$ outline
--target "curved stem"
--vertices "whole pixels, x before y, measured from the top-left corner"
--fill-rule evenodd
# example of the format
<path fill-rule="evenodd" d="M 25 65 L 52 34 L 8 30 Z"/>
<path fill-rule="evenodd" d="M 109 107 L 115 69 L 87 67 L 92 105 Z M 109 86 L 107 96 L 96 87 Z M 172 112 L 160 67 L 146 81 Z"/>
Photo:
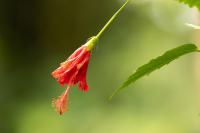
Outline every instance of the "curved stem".
<path fill-rule="evenodd" d="M 118 15 L 124 8 L 129 1 L 130 0 L 127 0 L 121 7 L 110 19 L 106 24 L 100 31 L 96 36 L 98 40 L 103 33 L 109 26 Z"/>

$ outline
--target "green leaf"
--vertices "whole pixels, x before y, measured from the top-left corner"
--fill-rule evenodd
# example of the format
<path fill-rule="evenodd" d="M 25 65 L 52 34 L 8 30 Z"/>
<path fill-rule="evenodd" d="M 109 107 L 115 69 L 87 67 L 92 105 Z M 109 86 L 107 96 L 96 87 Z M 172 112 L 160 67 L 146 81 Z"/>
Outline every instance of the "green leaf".
<path fill-rule="evenodd" d="M 116 89 L 110 97 L 109 99 L 112 99 L 113 96 L 121 90 L 123 89 L 132 83 L 133 83 L 137 80 L 146 75 L 148 75 L 152 72 L 171 62 L 181 56 L 192 52 L 199 52 L 198 48 L 193 44 L 185 44 L 183 45 L 178 47 L 170 50 L 165 53 L 162 55 L 156 58 L 151 60 L 151 61 L 146 64 L 143 65 L 136 70 L 136 72 L 129 76 L 127 80 L 124 82 L 120 88 Z"/>
<path fill-rule="evenodd" d="M 182 2 L 190 6 L 191 7 L 196 6 L 199 10 L 200 8 L 200 0 L 179 0 L 179 2 Z"/>

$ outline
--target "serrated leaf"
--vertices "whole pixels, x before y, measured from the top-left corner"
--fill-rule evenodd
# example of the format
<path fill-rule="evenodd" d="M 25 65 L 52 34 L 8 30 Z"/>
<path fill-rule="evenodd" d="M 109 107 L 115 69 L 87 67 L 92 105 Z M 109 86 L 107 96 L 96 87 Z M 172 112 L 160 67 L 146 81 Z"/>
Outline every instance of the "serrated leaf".
<path fill-rule="evenodd" d="M 199 10 L 200 8 L 200 0 L 179 0 L 179 2 L 182 2 L 190 6 L 190 7 L 194 7 L 195 5 Z"/>
<path fill-rule="evenodd" d="M 113 94 L 111 95 L 109 99 L 110 99 L 118 92 L 137 80 L 146 75 L 148 75 L 152 72 L 156 70 L 178 58 L 181 56 L 189 53 L 198 51 L 196 45 L 192 44 L 185 44 L 183 45 L 178 47 L 170 50 L 166 52 L 162 55 L 154 59 L 153 59 L 146 64 L 143 65 L 136 70 L 136 72 L 129 76 L 127 80 L 124 82 L 120 88 L 115 90 Z"/>

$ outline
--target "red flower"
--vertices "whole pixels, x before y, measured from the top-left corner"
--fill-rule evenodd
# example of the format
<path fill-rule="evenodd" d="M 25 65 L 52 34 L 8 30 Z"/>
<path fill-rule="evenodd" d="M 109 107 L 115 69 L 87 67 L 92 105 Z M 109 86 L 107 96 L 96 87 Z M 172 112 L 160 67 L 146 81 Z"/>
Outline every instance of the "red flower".
<path fill-rule="evenodd" d="M 86 75 L 90 57 L 90 50 L 91 50 L 93 45 L 88 45 L 88 43 L 84 44 L 86 45 L 83 45 L 74 52 L 65 62 L 61 63 L 59 68 L 52 72 L 52 76 L 63 86 L 65 85 L 63 84 L 68 84 L 68 86 L 65 92 L 55 100 L 53 100 L 53 104 L 56 108 L 56 111 L 60 113 L 61 116 L 66 110 L 67 112 L 67 105 L 68 95 L 70 87 L 76 84 L 77 83 L 80 90 L 87 91 L 89 90 L 88 85 L 86 81 Z"/>

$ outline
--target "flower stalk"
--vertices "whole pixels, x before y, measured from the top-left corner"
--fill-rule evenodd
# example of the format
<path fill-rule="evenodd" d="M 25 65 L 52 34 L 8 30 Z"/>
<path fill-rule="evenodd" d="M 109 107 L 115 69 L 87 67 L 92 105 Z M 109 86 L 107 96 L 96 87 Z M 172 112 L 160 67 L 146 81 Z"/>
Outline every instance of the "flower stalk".
<path fill-rule="evenodd" d="M 109 20 L 105 25 L 99 32 L 96 36 L 91 37 L 91 39 L 84 45 L 87 45 L 89 48 L 89 50 L 93 49 L 93 48 L 97 43 L 99 39 L 105 31 L 107 28 L 108 30 L 108 28 L 114 20 L 120 13 L 122 11 L 129 1 L 130 0 L 126 0 L 126 2 L 120 7 L 121 8 L 117 10 L 117 11 Z"/>
<path fill-rule="evenodd" d="M 96 36 L 99 40 L 100 37 L 103 33 L 110 25 L 113 21 L 119 14 L 124 8 L 129 1 L 130 0 L 127 0 L 121 7 L 110 19 L 106 24 L 100 31 Z"/>

